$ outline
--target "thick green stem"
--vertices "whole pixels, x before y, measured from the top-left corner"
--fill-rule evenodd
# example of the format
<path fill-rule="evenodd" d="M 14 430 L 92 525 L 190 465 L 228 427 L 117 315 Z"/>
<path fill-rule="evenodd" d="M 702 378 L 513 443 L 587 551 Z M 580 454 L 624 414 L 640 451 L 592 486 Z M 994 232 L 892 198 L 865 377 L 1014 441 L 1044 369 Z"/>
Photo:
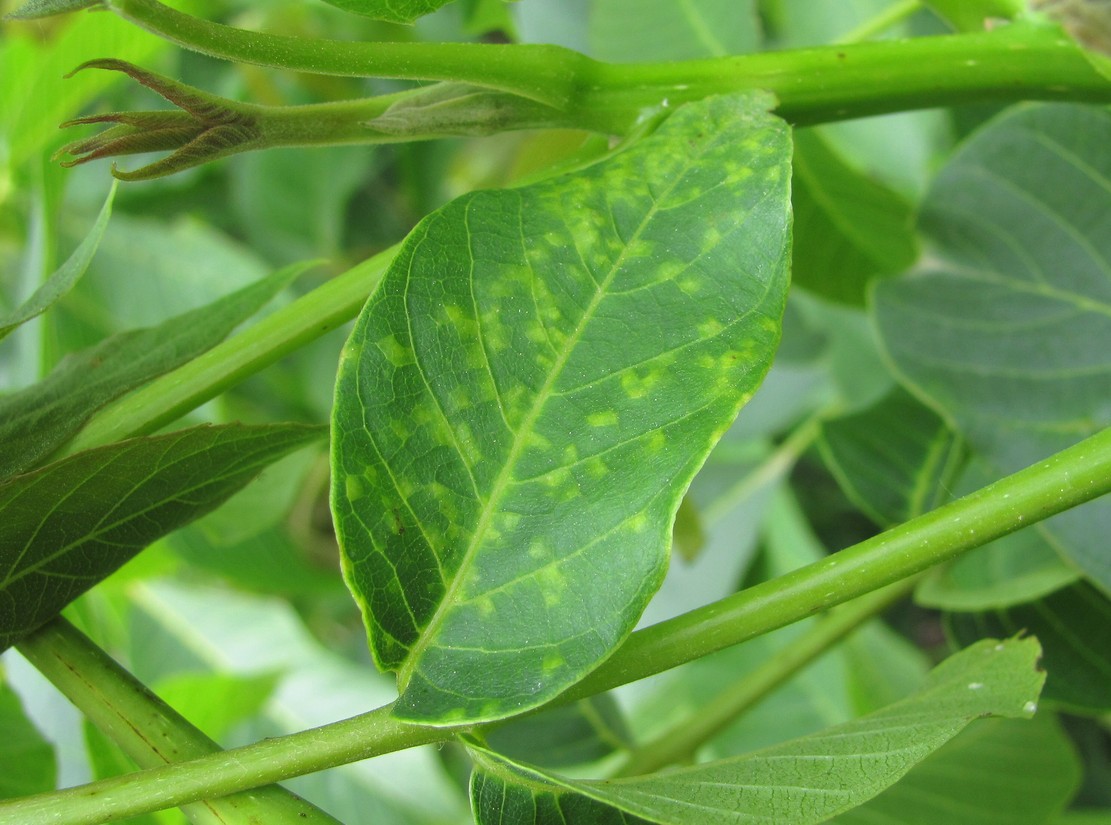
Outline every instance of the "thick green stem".
<path fill-rule="evenodd" d="M 913 590 L 917 578 L 911 578 L 894 584 L 834 609 L 814 626 L 711 701 L 653 740 L 637 748 L 613 776 L 617 777 L 647 774 L 672 764 L 683 762 L 692 758 L 700 747 L 859 627 Z"/>
<path fill-rule="evenodd" d="M 188 49 L 239 62 L 321 74 L 421 80 L 449 80 L 469 82 L 518 94 L 550 105 L 561 106 L 571 99 L 576 82 L 593 62 L 581 54 L 561 47 L 542 45 L 530 46 L 454 43 L 414 43 L 327 41 L 252 32 L 199 19 L 176 11 L 153 0 L 106 0 L 105 5 L 117 14 L 147 30 Z"/>
<path fill-rule="evenodd" d="M 197 19 L 170 9 L 153 0 L 106 0 L 107 6 L 130 21 L 185 47 L 228 60 L 318 73 L 467 82 L 518 94 L 557 109 L 548 125 L 623 134 L 646 112 L 717 94 L 752 89 L 770 89 L 780 100 L 779 114 L 796 123 L 808 124 L 921 108 L 977 102 L 1029 99 L 1111 102 L 1111 83 L 1090 61 L 1100 59 L 1084 52 L 1056 26 L 1021 20 L 985 31 L 909 40 L 837 45 L 820 48 L 658 64 L 603 64 L 566 49 L 532 45 L 381 43 L 322 41 L 250 32 Z"/>
<path fill-rule="evenodd" d="M 354 267 L 179 368 L 101 410 L 66 448 L 67 454 L 155 431 L 193 409 L 239 381 L 355 317 L 377 284 L 396 253 L 398 247 L 392 247 Z"/>
<path fill-rule="evenodd" d="M 754 586 L 712 604 L 634 633 L 614 656 L 564 695 L 563 700 L 577 699 L 632 682 L 742 642 L 916 574 L 980 545 L 1111 492 L 1111 427 L 1070 448 L 984 488 L 799 570 Z"/>
<path fill-rule="evenodd" d="M 141 767 L 150 768 L 220 752 L 220 747 L 155 695 L 63 618 L 57 618 L 17 644 L 20 653 L 57 687 L 95 725 Z M 185 806 L 184 811 L 192 823 L 219 823 L 295 821 L 307 825 L 338 825 L 337 821 L 301 798 L 278 786 L 268 785 L 211 801 Z"/>
<path fill-rule="evenodd" d="M 763 88 L 774 93 L 781 102 L 776 112 L 795 124 L 804 125 L 917 109 L 982 102 L 1030 99 L 1097 101 L 1111 101 L 1111 83 L 1092 63 L 1103 59 L 1084 52 L 1057 27 L 1021 21 L 982 32 L 763 53 L 719 59 L 645 65 L 598 65 L 593 83 L 586 86 L 569 114 L 583 128 L 616 132 L 649 107 L 673 106 L 713 94 Z"/>
<path fill-rule="evenodd" d="M 810 616 L 916 574 L 969 549 L 1111 492 L 1111 427 L 1027 469 L 828 558 L 669 621 L 635 632 L 599 669 L 555 701 L 565 703 L 658 673 Z M 170 766 L 0 804 L 0 820 L 30 825 L 83 825 L 97 823 L 231 793 L 353 761 L 453 737 L 460 729 L 422 727 L 396 721 L 387 707 L 331 725 Z"/>

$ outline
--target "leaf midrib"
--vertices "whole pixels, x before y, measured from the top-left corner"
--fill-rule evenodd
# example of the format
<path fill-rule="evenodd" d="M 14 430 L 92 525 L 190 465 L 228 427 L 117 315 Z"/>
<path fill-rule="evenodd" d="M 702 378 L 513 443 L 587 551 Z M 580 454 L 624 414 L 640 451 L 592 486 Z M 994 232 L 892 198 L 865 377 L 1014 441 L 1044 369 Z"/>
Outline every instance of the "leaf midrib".
<path fill-rule="evenodd" d="M 672 181 L 658 196 L 647 190 L 651 205 L 602 281 L 596 284 L 594 296 L 582 314 L 572 333 L 565 339 L 563 347 L 519 428 L 482 509 L 470 542 L 435 612 L 397 670 L 400 689 L 403 693 L 425 650 L 436 636 L 450 609 L 455 604 L 465 576 L 484 540 L 492 520 L 498 511 L 496 506 L 510 484 L 513 470 L 524 448 L 526 439 L 543 410 L 562 371 L 576 348 L 582 333 L 607 293 L 607 289 L 622 266 L 631 247 L 660 210 L 660 205 L 686 177 L 706 151 L 717 142 L 725 128 L 719 126 L 713 138 L 704 142 L 697 153 L 689 154 Z"/>

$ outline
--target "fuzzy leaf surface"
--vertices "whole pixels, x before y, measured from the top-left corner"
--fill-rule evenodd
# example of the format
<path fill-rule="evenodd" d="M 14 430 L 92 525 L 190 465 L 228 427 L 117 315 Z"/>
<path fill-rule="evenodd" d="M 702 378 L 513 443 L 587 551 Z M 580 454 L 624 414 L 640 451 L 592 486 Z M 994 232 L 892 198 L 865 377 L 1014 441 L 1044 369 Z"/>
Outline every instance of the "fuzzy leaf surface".
<path fill-rule="evenodd" d="M 1023 468 L 1111 424 L 1111 232 L 1111 143 L 1104 139 L 1111 131 L 1111 112 L 1075 105 L 1045 105 L 1014 108 L 981 129 L 950 158 L 927 195 L 919 222 L 934 244 L 936 267 L 912 277 L 878 283 L 874 293 L 874 311 L 883 344 L 906 383 L 950 420 L 996 475 Z M 1111 557 L 1104 551 L 1111 526 L 1111 502 L 1101 499 L 1045 522 L 1065 557 L 1111 594 Z"/>
<path fill-rule="evenodd" d="M 200 308 L 178 315 L 156 326 L 116 334 L 93 346 L 66 356 L 46 378 L 22 391 L 0 396 L 0 442 L 5 446 L 0 458 L 0 478 L 29 470 L 72 437 L 99 408 L 125 393 L 199 355 L 216 344 L 270 300 L 308 265 L 300 264 L 286 268 Z"/>
<path fill-rule="evenodd" d="M 234 425 L 193 427 L 163 436 L 132 439 L 78 454 L 0 483 L 0 650 L 5 649 L 59 613 L 73 599 L 110 574 L 153 541 L 215 508 L 277 458 L 322 436 L 322 428 L 299 425 Z"/>
<path fill-rule="evenodd" d="M 743 756 L 647 776 L 607 781 L 573 780 L 507 761 L 488 751 L 475 751 L 477 778 L 472 777 L 472 803 L 485 805 L 476 818 L 481 822 L 547 823 L 547 818 L 498 819 L 498 795 L 474 796 L 488 773 L 505 785 L 528 788 L 537 797 L 573 792 L 627 814 L 665 825 L 752 825 L 774 821 L 778 825 L 815 825 L 873 798 L 980 716 L 1031 717 L 1045 676 L 1036 666 L 1041 646 L 1033 639 L 1003 641 L 985 640 L 949 658 L 933 670 L 921 690 L 889 707 L 834 728 Z M 519 790 L 502 798 L 511 800 L 521 796 Z"/>
<path fill-rule="evenodd" d="M 788 129 L 768 112 L 767 96 L 718 97 L 680 109 L 652 135 L 583 172 L 520 189 L 468 194 L 429 216 L 415 229 L 356 324 L 340 366 L 333 420 L 333 507 L 349 585 L 361 604 L 377 663 L 399 674 L 398 717 L 434 724 L 496 719 L 543 704 L 597 666 L 631 630 L 665 572 L 674 515 L 690 479 L 767 371 L 780 334 L 790 237 Z"/>

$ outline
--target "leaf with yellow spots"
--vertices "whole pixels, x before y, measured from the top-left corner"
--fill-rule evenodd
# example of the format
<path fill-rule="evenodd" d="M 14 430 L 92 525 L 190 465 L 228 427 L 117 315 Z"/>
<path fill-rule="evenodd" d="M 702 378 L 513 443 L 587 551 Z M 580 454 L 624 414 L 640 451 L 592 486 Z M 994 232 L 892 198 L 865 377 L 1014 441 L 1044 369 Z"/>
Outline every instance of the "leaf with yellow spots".
<path fill-rule="evenodd" d="M 398 717 L 430 724 L 453 724 L 501 718 L 548 702 L 601 663 L 630 632 L 665 573 L 675 511 L 696 470 L 763 378 L 777 344 L 788 281 L 790 140 L 786 125 L 768 113 L 768 95 L 717 97 L 681 108 L 653 134 L 592 168 L 520 189 L 468 194 L 429 216 L 415 229 L 357 322 L 340 364 L 333 421 L 333 506 L 347 581 L 362 608 L 376 662 L 399 675 Z"/>

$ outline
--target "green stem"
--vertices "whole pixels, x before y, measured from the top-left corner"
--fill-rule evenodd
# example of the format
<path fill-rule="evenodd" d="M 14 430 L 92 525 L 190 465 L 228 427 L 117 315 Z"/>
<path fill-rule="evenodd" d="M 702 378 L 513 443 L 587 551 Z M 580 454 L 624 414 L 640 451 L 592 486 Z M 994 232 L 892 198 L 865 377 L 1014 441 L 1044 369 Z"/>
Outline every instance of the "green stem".
<path fill-rule="evenodd" d="M 626 684 L 740 643 L 921 572 L 966 551 L 1111 492 L 1111 428 L 1106 428 L 1076 445 L 968 495 L 821 560 L 773 580 L 759 584 L 714 603 L 634 633 L 609 660 L 563 695 L 560 701 L 570 701 Z"/>
<path fill-rule="evenodd" d="M 57 687 L 84 715 L 141 767 L 150 768 L 220 752 L 220 747 L 150 691 L 63 618 L 57 618 L 24 639 L 17 646 L 20 653 Z M 308 825 L 340 825 L 337 821 L 301 798 L 278 786 L 268 785 L 210 801 L 185 806 L 184 812 L 193 823 L 275 822 L 294 821 Z"/>
<path fill-rule="evenodd" d="M 1111 431 L 1110 427 L 1068 449 L 967 496 L 823 560 L 674 619 L 637 631 L 597 670 L 555 701 L 562 704 L 667 670 L 815 614 L 921 572 L 964 551 L 1111 492 Z M 102 822 L 226 794 L 393 751 L 452 738 L 461 729 L 420 727 L 391 719 L 389 705 L 369 713 L 334 724 L 177 764 L 0 804 L 0 820 L 30 825 L 83 825 Z"/>
<path fill-rule="evenodd" d="M 397 251 L 395 246 L 376 255 L 333 279 L 179 368 L 159 378 L 101 410 L 65 449 L 67 454 L 155 431 L 266 366 L 355 317 L 381 278 Z"/>
<path fill-rule="evenodd" d="M 327 41 L 246 31 L 183 14 L 152 0 L 106 0 L 105 5 L 127 20 L 182 47 L 229 60 L 319 74 L 422 80 L 451 80 L 468 82 L 514 93 L 558 108 L 571 99 L 577 80 L 594 61 L 576 52 L 556 46 L 452 43 L 416 43 Z"/>
<path fill-rule="evenodd" d="M 672 106 L 714 94 L 762 88 L 773 92 L 780 102 L 776 112 L 795 124 L 806 125 L 908 110 L 983 102 L 1031 99 L 1095 101 L 1111 101 L 1111 82 L 1091 63 L 1103 59 L 1085 52 L 1055 26 L 1019 21 L 990 31 L 746 55 L 720 59 L 655 64 L 597 65 L 594 77 L 568 114 L 580 127 L 603 131 L 618 131 L 649 107 Z"/>
<path fill-rule="evenodd" d="M 780 99 L 779 113 L 795 123 L 808 124 L 914 109 L 978 102 L 1033 99 L 1111 102 L 1111 84 L 1089 61 L 1094 60 L 1054 25 L 1021 20 L 986 31 L 916 39 L 838 45 L 801 50 L 654 64 L 604 64 L 567 49 L 537 45 L 382 43 L 313 40 L 244 31 L 183 15 L 152 0 L 106 0 L 108 7 L 129 20 L 184 47 L 229 60 L 318 73 L 466 82 L 510 92 L 557 108 L 549 126 L 572 126 L 610 133 L 625 133 L 646 112 L 717 94 L 754 89 L 769 89 Z"/>
<path fill-rule="evenodd" d="M 855 630 L 909 593 L 917 581 L 916 577 L 901 581 L 832 610 L 809 630 L 773 655 L 741 680 L 652 741 L 637 748 L 612 776 L 619 777 L 642 775 L 693 758 L 700 747 Z"/>

